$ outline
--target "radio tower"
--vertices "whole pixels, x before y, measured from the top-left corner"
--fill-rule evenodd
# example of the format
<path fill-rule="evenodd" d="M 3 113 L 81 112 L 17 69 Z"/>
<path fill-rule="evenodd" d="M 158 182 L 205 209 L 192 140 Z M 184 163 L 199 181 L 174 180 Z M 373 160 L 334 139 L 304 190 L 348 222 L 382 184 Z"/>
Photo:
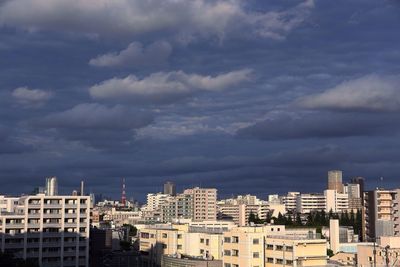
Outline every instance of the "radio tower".
<path fill-rule="evenodd" d="M 125 178 L 122 178 L 122 189 L 121 202 L 124 207 L 126 206 L 126 194 L 125 187 L 126 189 L 125 184 Z"/>

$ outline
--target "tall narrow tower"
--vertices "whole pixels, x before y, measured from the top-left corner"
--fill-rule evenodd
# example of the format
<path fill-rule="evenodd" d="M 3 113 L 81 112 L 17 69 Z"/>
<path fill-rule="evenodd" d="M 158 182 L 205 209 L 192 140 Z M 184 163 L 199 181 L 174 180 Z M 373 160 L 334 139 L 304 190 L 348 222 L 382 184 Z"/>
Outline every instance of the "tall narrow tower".
<path fill-rule="evenodd" d="M 123 206 L 126 206 L 126 191 L 125 182 L 125 178 L 122 178 L 122 189 L 121 202 Z"/>

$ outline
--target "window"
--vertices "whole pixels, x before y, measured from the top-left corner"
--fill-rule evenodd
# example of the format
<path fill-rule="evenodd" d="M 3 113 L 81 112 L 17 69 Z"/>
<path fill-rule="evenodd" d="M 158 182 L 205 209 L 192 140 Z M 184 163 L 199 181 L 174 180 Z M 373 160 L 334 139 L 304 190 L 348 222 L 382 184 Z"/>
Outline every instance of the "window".
<path fill-rule="evenodd" d="M 166 233 L 163 233 L 162 236 L 162 238 L 167 238 L 168 237 Z"/>
<path fill-rule="evenodd" d="M 177 239 L 182 239 L 182 234 L 178 234 L 177 237 Z"/>
<path fill-rule="evenodd" d="M 259 252 L 254 252 L 253 254 L 253 258 L 259 258 Z"/>
<path fill-rule="evenodd" d="M 281 251 L 283 250 L 283 246 L 281 245 L 276 245 L 276 250 Z"/>
<path fill-rule="evenodd" d="M 230 237 L 224 237 L 224 242 L 226 243 L 230 243 L 231 241 Z"/>
<path fill-rule="evenodd" d="M 274 259 L 272 258 L 267 258 L 267 262 L 270 263 L 274 263 Z"/>
<path fill-rule="evenodd" d="M 204 239 L 202 237 L 200 240 L 200 243 L 204 243 Z"/>
<path fill-rule="evenodd" d="M 206 244 L 208 247 L 209 243 L 209 239 L 206 239 Z"/>
<path fill-rule="evenodd" d="M 286 265 L 293 265 L 293 261 L 291 260 L 286 260 Z"/>
<path fill-rule="evenodd" d="M 234 250 L 236 249 L 232 250 L 232 256 L 239 256 L 239 250 Z"/>
<path fill-rule="evenodd" d="M 283 264 L 283 259 L 276 259 L 276 263 L 279 264 Z"/>
<path fill-rule="evenodd" d="M 231 264 L 230 263 L 226 263 L 225 262 L 224 267 L 231 267 Z"/>
<path fill-rule="evenodd" d="M 200 249 L 200 254 L 204 254 L 204 250 L 202 249 Z"/>
<path fill-rule="evenodd" d="M 232 243 L 239 243 L 239 237 L 235 236 L 233 236 L 232 239 Z"/>
<path fill-rule="evenodd" d="M 259 244 L 259 239 L 253 239 L 253 244 L 256 244 L 254 245 Z"/>
<path fill-rule="evenodd" d="M 224 256 L 231 256 L 231 251 L 229 250 L 224 250 Z"/>
<path fill-rule="evenodd" d="M 167 248 L 167 245 L 166 244 L 162 244 L 162 248 L 165 249 Z"/>
<path fill-rule="evenodd" d="M 293 251 L 293 247 L 291 246 L 286 246 L 286 251 Z"/>
<path fill-rule="evenodd" d="M 177 245 L 177 249 L 180 250 L 178 249 L 182 249 L 182 245 Z"/>
<path fill-rule="evenodd" d="M 265 249 L 269 250 L 273 250 L 274 246 L 271 244 L 267 244 L 267 248 Z"/>

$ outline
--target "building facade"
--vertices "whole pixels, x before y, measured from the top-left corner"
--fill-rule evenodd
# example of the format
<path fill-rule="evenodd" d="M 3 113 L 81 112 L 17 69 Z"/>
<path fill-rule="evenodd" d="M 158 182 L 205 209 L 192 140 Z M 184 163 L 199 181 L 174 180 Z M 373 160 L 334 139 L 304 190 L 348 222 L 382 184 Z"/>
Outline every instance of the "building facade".
<path fill-rule="evenodd" d="M 20 198 L 18 204 L 13 211 L 0 214 L 0 231 L 1 235 L 0 244 L 1 251 L 13 253 L 17 257 L 34 261 L 43 267 L 63 266 L 68 267 L 85 267 L 89 266 L 89 234 L 90 212 L 90 196 L 47 196 L 42 194 L 31 196 L 24 196 Z"/>

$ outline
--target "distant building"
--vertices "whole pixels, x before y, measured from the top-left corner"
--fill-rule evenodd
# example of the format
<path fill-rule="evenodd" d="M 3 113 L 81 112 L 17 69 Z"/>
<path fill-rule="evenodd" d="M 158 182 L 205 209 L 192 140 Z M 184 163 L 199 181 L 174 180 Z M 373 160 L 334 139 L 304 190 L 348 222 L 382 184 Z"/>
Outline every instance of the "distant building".
<path fill-rule="evenodd" d="M 169 194 L 167 195 L 175 196 L 176 194 L 176 185 L 173 183 L 169 181 L 164 184 L 164 194 Z"/>
<path fill-rule="evenodd" d="M 354 184 L 358 184 L 359 186 L 360 196 L 362 204 L 363 202 L 364 194 L 363 194 L 365 190 L 365 179 L 362 177 L 353 177 L 355 178 L 351 178 L 350 183 Z"/>
<path fill-rule="evenodd" d="M 164 222 L 171 222 L 182 219 L 193 219 L 193 200 L 192 195 L 188 194 L 178 194 L 177 196 L 169 198 L 161 206 L 161 220 Z"/>
<path fill-rule="evenodd" d="M 194 187 L 196 188 L 188 189 L 184 190 L 183 194 L 188 194 L 192 196 L 193 202 L 193 221 L 212 220 L 216 220 L 217 216 L 217 189 L 213 188 L 204 188 Z"/>
<path fill-rule="evenodd" d="M 47 178 L 46 179 L 46 195 L 49 196 L 54 196 L 58 195 L 58 187 L 57 178 L 55 177 L 49 177 Z"/>
<path fill-rule="evenodd" d="M 339 193 L 343 193 L 342 173 L 342 171 L 338 170 L 337 170 L 332 170 L 328 172 L 328 185 L 327 189 L 330 190 L 335 190 Z"/>

